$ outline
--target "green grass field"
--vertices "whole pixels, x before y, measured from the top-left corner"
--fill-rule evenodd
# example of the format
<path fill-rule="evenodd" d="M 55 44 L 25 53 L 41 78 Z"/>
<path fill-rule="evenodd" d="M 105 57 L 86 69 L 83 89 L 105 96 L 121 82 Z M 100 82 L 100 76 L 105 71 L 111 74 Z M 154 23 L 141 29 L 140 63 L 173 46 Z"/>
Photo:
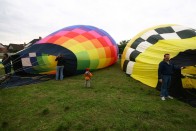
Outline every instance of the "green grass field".
<path fill-rule="evenodd" d="M 149 87 L 125 75 L 120 68 L 120 64 L 118 63 L 110 67 L 93 72 L 92 84 L 92 88 L 85 88 L 83 75 L 79 75 L 65 78 L 63 81 L 59 81 L 51 80 L 46 82 L 13 88 L 3 89 L 0 90 L 0 121 L 1 125 L 0 130 L 17 131 L 60 131 L 69 130 L 98 131 L 110 131 L 139 130 L 143 131 L 146 130 L 153 131 L 151 130 L 170 131 L 192 131 L 196 129 L 196 109 L 187 104 L 177 100 L 176 99 L 172 100 L 161 101 L 157 90 Z"/>

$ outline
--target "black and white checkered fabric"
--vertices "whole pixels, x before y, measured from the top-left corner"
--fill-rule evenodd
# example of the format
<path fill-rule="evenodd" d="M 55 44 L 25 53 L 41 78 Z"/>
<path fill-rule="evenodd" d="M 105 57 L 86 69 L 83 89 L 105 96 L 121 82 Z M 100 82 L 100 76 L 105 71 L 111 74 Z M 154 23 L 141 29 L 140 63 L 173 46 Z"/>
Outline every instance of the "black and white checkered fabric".
<path fill-rule="evenodd" d="M 29 53 L 22 57 L 24 58 L 21 58 L 22 64 L 23 67 L 27 67 L 36 65 L 37 63 L 36 62 L 36 58 L 37 54 L 35 52 L 33 53 Z"/>
<path fill-rule="evenodd" d="M 149 47 L 155 44 L 160 40 L 178 39 L 184 39 L 194 37 L 196 36 L 196 30 L 182 26 L 174 25 L 176 26 L 172 26 L 157 28 L 144 33 L 143 35 L 138 38 L 132 43 L 130 47 L 127 51 L 125 55 L 125 60 L 123 65 L 123 69 L 127 74 L 131 74 L 132 73 L 132 69 L 128 69 L 127 71 L 127 68 L 133 68 L 133 66 L 135 62 L 136 57 L 141 53 L 143 52 Z"/>

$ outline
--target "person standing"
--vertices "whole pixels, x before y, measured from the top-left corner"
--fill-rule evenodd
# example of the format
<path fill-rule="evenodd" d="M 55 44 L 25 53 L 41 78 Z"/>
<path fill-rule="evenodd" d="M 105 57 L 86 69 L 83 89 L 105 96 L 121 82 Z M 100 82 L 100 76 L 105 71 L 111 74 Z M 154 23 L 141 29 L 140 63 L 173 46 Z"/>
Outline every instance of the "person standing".
<path fill-rule="evenodd" d="M 176 66 L 173 64 L 172 63 L 170 60 L 170 54 L 164 54 L 164 57 L 163 62 L 162 60 L 159 64 L 158 73 L 158 78 L 160 83 L 161 81 L 161 100 L 163 100 L 164 102 L 165 98 L 173 99 L 173 97 L 169 95 L 168 90 L 168 89 L 170 86 L 171 81 L 171 77 L 173 73 L 174 69 L 182 69 L 185 67 L 181 67 L 181 68 Z"/>
<path fill-rule="evenodd" d="M 90 87 L 91 86 L 90 81 L 91 83 L 91 77 L 93 76 L 92 73 L 91 73 L 89 68 L 86 68 L 86 70 L 84 74 L 85 80 L 85 87 Z"/>
<path fill-rule="evenodd" d="M 64 63 L 65 61 L 63 55 L 61 54 L 57 56 L 55 60 L 56 62 L 57 60 L 56 74 L 56 80 L 60 80 L 58 79 L 62 80 L 63 80 L 64 75 L 63 77 Z M 60 75 L 60 79 L 59 77 Z"/>
<path fill-rule="evenodd" d="M 6 75 L 11 73 L 11 59 L 6 52 L 3 56 L 2 63 L 4 67 L 5 71 L 5 73 Z"/>

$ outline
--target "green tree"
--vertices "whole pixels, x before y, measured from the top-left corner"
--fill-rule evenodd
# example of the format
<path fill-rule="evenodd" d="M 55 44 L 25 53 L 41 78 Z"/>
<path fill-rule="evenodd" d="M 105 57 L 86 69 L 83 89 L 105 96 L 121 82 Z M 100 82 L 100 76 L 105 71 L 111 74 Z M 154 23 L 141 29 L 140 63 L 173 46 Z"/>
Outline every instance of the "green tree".
<path fill-rule="evenodd" d="M 119 44 L 118 46 L 119 50 L 119 54 L 122 54 L 124 49 L 125 48 L 127 44 L 130 40 L 122 40 Z"/>

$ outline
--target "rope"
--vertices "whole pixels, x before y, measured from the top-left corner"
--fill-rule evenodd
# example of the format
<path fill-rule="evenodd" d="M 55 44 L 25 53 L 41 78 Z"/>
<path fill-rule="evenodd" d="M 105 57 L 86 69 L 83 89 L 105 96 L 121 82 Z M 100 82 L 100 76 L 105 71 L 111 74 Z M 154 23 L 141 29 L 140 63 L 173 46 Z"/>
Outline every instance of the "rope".
<path fill-rule="evenodd" d="M 4 67 L 6 67 L 15 64 L 16 62 L 20 61 L 20 58 L 22 58 L 22 56 L 24 56 L 26 54 L 20 55 L 21 56 L 14 60 L 14 61 L 11 61 L 11 63 L 8 63 L 8 64 L 4 65 Z M 19 59 L 19 60 L 18 60 Z M 17 60 L 17 61 L 16 61 Z"/>
<path fill-rule="evenodd" d="M 30 66 L 25 68 L 22 67 L 14 71 L 14 73 L 16 73 L 20 71 L 32 68 L 37 66 L 41 66 L 46 65 L 45 63 L 43 64 L 34 66 Z M 39 61 L 36 61 L 30 64 L 32 64 L 32 65 L 37 62 L 41 61 L 42 60 L 37 60 Z M 0 77 L 5 76 L 8 74 L 3 74 L 5 75 L 0 75 Z"/>
<path fill-rule="evenodd" d="M 38 65 L 34 66 L 30 66 L 25 68 L 22 67 L 14 71 L 14 73 L 20 72 L 21 70 L 25 70 L 38 66 L 42 66 L 47 65 L 45 63 L 43 64 Z M 41 61 L 42 60 L 37 60 L 39 61 L 36 61 L 30 64 L 32 64 L 32 65 L 37 62 Z M 7 79 L 4 79 L 3 82 L 0 83 L 0 84 L 5 83 Z M 6 73 L 5 75 L 2 75 L 0 76 L 1 79 L 1 77 L 2 76 L 6 77 L 7 75 Z M 43 75 L 41 76 L 47 76 L 47 74 Z M 26 83 L 30 82 L 28 81 L 26 82 L 24 82 Z M 11 77 L 10 75 L 9 79 Z M 8 74 L 11 75 L 13 74 Z M 31 81 L 31 80 L 30 79 L 30 81 Z M 24 84 L 24 83 L 23 83 L 23 84 Z"/>

